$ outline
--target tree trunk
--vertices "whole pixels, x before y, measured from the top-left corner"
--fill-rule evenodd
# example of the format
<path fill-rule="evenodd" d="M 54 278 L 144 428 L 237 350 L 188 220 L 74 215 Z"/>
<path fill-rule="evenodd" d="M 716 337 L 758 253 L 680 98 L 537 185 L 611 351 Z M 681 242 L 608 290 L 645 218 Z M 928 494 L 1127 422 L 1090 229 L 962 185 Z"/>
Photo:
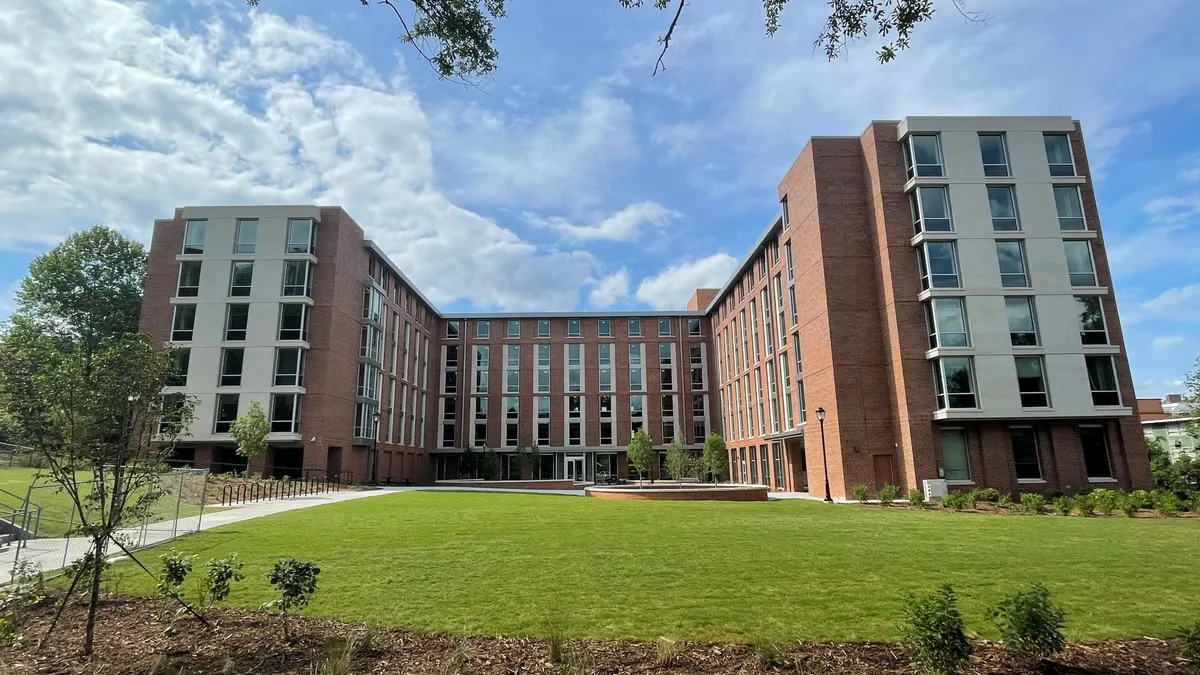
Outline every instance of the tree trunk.
<path fill-rule="evenodd" d="M 98 608 L 100 591 L 107 539 L 107 535 L 95 538 L 93 548 L 94 554 L 88 613 L 85 636 L 84 655 L 91 655 L 93 651 L 93 641 L 96 616 Z"/>

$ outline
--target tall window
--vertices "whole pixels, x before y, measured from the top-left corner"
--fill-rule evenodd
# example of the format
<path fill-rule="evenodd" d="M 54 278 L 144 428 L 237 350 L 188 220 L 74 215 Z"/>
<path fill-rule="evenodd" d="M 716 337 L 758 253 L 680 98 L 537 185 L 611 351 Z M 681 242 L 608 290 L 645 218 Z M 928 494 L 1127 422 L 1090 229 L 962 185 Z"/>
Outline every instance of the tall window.
<path fill-rule="evenodd" d="M 658 335 L 662 337 L 671 336 L 671 319 L 667 318 L 660 318 L 658 321 Z"/>
<path fill-rule="evenodd" d="M 968 458 L 965 431 L 960 428 L 943 428 L 938 431 L 941 449 L 943 478 L 949 481 L 971 481 L 970 465 Z"/>
<path fill-rule="evenodd" d="M 1010 175 L 1004 134 L 986 134 L 980 133 L 979 140 L 984 171 L 985 176 L 1004 177 Z"/>
<path fill-rule="evenodd" d="M 191 341 L 193 337 L 196 315 L 196 305 L 175 305 L 172 327 L 171 340 L 176 342 L 183 341 Z"/>
<path fill-rule="evenodd" d="M 476 339 L 485 339 L 489 338 L 490 332 L 490 325 L 488 321 L 476 321 Z"/>
<path fill-rule="evenodd" d="M 1013 346 L 1035 346 L 1039 344 L 1033 297 L 1005 297 L 1007 320 L 1010 333 L 1010 341 Z"/>
<path fill-rule="evenodd" d="M 611 337 L 611 321 L 608 319 L 597 319 L 597 333 L 599 337 Z"/>
<path fill-rule="evenodd" d="M 936 241 L 931 241 L 923 244 L 919 249 L 918 258 L 919 270 L 923 289 L 934 288 L 956 288 L 960 286 L 954 242 Z"/>
<path fill-rule="evenodd" d="M 537 423 L 537 445 L 550 446 L 550 397 L 536 397 Z"/>
<path fill-rule="evenodd" d="M 1071 286 L 1096 286 L 1097 282 L 1091 253 L 1090 242 L 1084 241 L 1066 241 L 1064 244 Z"/>
<path fill-rule="evenodd" d="M 503 442 L 504 447 L 517 447 L 519 444 L 519 403 L 520 399 L 517 397 L 504 397 L 503 402 L 505 413 L 505 432 Z"/>
<path fill-rule="evenodd" d="M 475 374 L 474 393 L 488 393 L 488 371 L 490 364 L 489 346 L 485 345 L 474 346 L 475 356 Z"/>
<path fill-rule="evenodd" d="M 1044 134 L 1044 141 L 1050 176 L 1075 176 L 1075 171 L 1069 136 L 1065 134 Z"/>
<path fill-rule="evenodd" d="M 298 433 L 301 411 L 302 396 L 298 394 L 273 394 L 271 406 L 271 431 L 278 433 Z"/>
<path fill-rule="evenodd" d="M 296 303 L 285 303 L 280 305 L 279 340 L 307 340 L 308 334 L 308 309 L 307 305 Z"/>
<path fill-rule="evenodd" d="M 1089 479 L 1112 479 L 1112 473 L 1107 439 L 1104 426 L 1080 426 L 1079 432 L 1086 473 Z"/>
<path fill-rule="evenodd" d="M 705 386 L 703 348 L 701 344 L 691 344 L 689 348 L 690 372 L 690 385 L 692 390 L 705 390 Z"/>
<path fill-rule="evenodd" d="M 284 264 L 283 286 L 282 295 L 287 296 L 298 296 L 311 297 L 311 284 L 310 263 L 305 260 L 286 260 Z"/>
<path fill-rule="evenodd" d="M 1044 371 L 1044 362 L 1040 356 L 1020 356 L 1014 358 L 1021 403 L 1022 407 L 1049 407 L 1050 404 Z"/>
<path fill-rule="evenodd" d="M 299 348 L 276 348 L 275 386 L 303 386 L 306 356 L 306 350 Z"/>
<path fill-rule="evenodd" d="M 673 395 L 662 395 L 661 400 L 662 434 L 661 438 L 663 443 L 669 443 L 676 440 L 675 408 Z"/>
<path fill-rule="evenodd" d="M 218 434 L 230 433 L 232 425 L 237 419 L 239 403 L 239 394 L 218 394 L 217 398 L 215 419 L 214 432 Z"/>
<path fill-rule="evenodd" d="M 660 363 L 660 374 L 661 390 L 668 391 L 674 390 L 673 365 L 673 343 L 659 343 Z"/>
<path fill-rule="evenodd" d="M 251 261 L 234 261 L 232 265 L 229 295 L 235 297 L 245 297 L 251 295 L 251 290 L 253 274 L 253 267 L 254 263 Z"/>
<path fill-rule="evenodd" d="M 918 176 L 937 177 L 943 176 L 942 160 L 941 158 L 939 140 L 937 134 L 911 134 L 903 145 L 905 164 L 909 178 Z"/>
<path fill-rule="evenodd" d="M 789 228 L 790 222 L 788 204 L 788 199 L 786 195 L 781 200 L 782 227 L 785 229 Z"/>
<path fill-rule="evenodd" d="M 612 345 L 606 343 L 597 345 L 598 354 L 599 378 L 599 391 L 604 392 L 609 392 L 613 391 L 612 375 Z"/>
<path fill-rule="evenodd" d="M 487 440 L 488 399 L 484 397 L 473 398 L 475 407 L 473 419 L 474 421 L 473 446 L 478 447 L 487 446 Z"/>
<path fill-rule="evenodd" d="M 550 391 L 550 344 L 539 344 L 537 347 L 537 391 L 540 393 L 545 393 Z"/>
<path fill-rule="evenodd" d="M 789 362 L 785 354 L 779 360 L 782 388 L 782 395 L 784 403 L 785 425 L 785 429 L 793 429 L 795 425 L 794 410 L 791 392 L 791 378 Z"/>
<path fill-rule="evenodd" d="M 1081 341 L 1083 345 L 1107 345 L 1108 341 L 1104 315 L 1102 308 L 1102 299 L 1098 296 L 1078 296 L 1074 298 L 1079 321 Z"/>
<path fill-rule="evenodd" d="M 581 323 L 579 319 L 569 319 L 567 323 L 568 323 L 567 337 L 572 338 L 576 338 L 581 337 Z"/>
<path fill-rule="evenodd" d="M 759 325 L 758 316 L 756 310 L 756 302 L 752 299 L 749 303 L 749 311 L 751 323 L 751 340 L 753 347 L 754 363 L 759 363 L 761 356 L 759 333 Z"/>
<path fill-rule="evenodd" d="M 506 328 L 506 337 L 510 339 L 515 339 L 520 337 L 520 320 L 508 320 Z"/>
<path fill-rule="evenodd" d="M 458 387 L 458 345 L 447 345 L 445 348 L 446 351 L 444 373 L 443 393 L 449 394 L 453 394 L 457 393 Z"/>
<path fill-rule="evenodd" d="M 377 402 L 379 398 L 379 388 L 381 371 L 375 366 L 365 363 L 358 363 L 357 396 L 370 399 Z"/>
<path fill-rule="evenodd" d="M 258 220 L 238 220 L 236 224 L 235 239 L 233 253 L 236 255 L 250 255 L 255 253 L 258 228 Z"/>
<path fill-rule="evenodd" d="M 1020 231 L 1020 227 L 1017 210 L 1015 204 L 1014 191 L 1012 186 L 991 186 L 987 188 L 993 231 Z"/>
<path fill-rule="evenodd" d="M 506 358 L 505 371 L 505 393 L 519 393 L 519 353 L 520 349 L 519 345 L 505 345 Z"/>
<path fill-rule="evenodd" d="M 637 392 L 644 391 L 642 345 L 641 343 L 630 343 L 629 348 L 630 380 L 630 391 Z"/>
<path fill-rule="evenodd" d="M 567 360 L 567 391 L 572 392 L 582 392 L 582 345 L 578 344 L 566 344 Z"/>
<path fill-rule="evenodd" d="M 776 373 L 773 362 L 767 361 L 767 376 L 769 408 L 771 427 L 772 434 L 780 432 L 779 411 L 779 405 L 777 387 Z"/>
<path fill-rule="evenodd" d="M 784 244 L 785 257 L 785 261 L 787 273 L 787 280 L 789 284 L 794 282 L 794 269 L 793 264 L 791 243 L 790 241 Z"/>
<path fill-rule="evenodd" d="M 613 410 L 613 396 L 599 396 L 599 445 L 614 445 L 613 421 L 614 417 Z"/>
<path fill-rule="evenodd" d="M 1089 356 L 1085 358 L 1093 404 L 1097 406 L 1116 406 L 1121 404 L 1113 360 L 1111 356 Z"/>
<path fill-rule="evenodd" d="M 918 233 L 925 231 L 934 232 L 948 232 L 953 230 L 947 191 L 945 187 L 939 187 L 921 186 L 909 195 L 914 231 Z"/>
<path fill-rule="evenodd" d="M 1026 287 L 1030 285 L 1026 268 L 1023 244 L 1021 241 L 996 241 L 996 248 L 1002 287 Z"/>
<path fill-rule="evenodd" d="M 167 386 L 186 386 L 190 362 L 190 348 L 177 348 L 170 353 L 170 368 L 167 382 Z"/>
<path fill-rule="evenodd" d="M 1037 440 L 1034 428 L 1029 426 L 1013 426 L 1009 430 L 1016 476 L 1019 481 L 1037 481 L 1042 479 Z"/>
<path fill-rule="evenodd" d="M 933 362 L 938 409 L 977 408 L 972 357 L 944 357 Z"/>
<path fill-rule="evenodd" d="M 697 395 L 692 398 L 692 420 L 693 426 L 692 437 L 694 443 L 703 443 L 707 436 L 707 420 L 706 413 L 705 396 L 701 395 Z"/>
<path fill-rule="evenodd" d="M 289 219 L 287 229 L 286 254 L 315 254 L 315 227 L 312 219 Z"/>
<path fill-rule="evenodd" d="M 188 261 L 180 263 L 180 267 L 176 297 L 197 297 L 200 281 L 202 265 L 201 261 Z"/>
<path fill-rule="evenodd" d="M 1053 188 L 1060 230 L 1067 231 L 1081 231 L 1087 229 L 1082 208 L 1079 187 L 1073 186 L 1057 186 Z"/>
<path fill-rule="evenodd" d="M 242 375 L 244 356 L 244 348 L 227 348 L 222 350 L 221 367 L 218 386 L 240 386 Z"/>
<path fill-rule="evenodd" d="M 930 348 L 946 347 L 965 347 L 969 346 L 966 312 L 963 298 L 934 298 L 925 303 L 926 320 L 929 333 L 929 342 Z"/>
<path fill-rule="evenodd" d="M 538 331 L 537 338 L 550 338 L 550 321 L 546 319 L 543 319 L 538 321 Z"/>
<path fill-rule="evenodd" d="M 457 399 L 452 397 L 441 398 L 442 406 L 442 434 L 440 443 L 440 447 L 454 447 L 455 441 L 455 432 L 457 413 Z"/>
<path fill-rule="evenodd" d="M 203 254 L 205 248 L 206 228 L 207 222 L 202 220 L 189 220 L 185 224 L 184 240 L 182 254 Z"/>
<path fill-rule="evenodd" d="M 580 396 L 567 396 L 567 446 L 579 446 L 583 444 L 582 437 L 582 404 Z"/>
<path fill-rule="evenodd" d="M 634 395 L 630 397 L 630 407 L 631 435 L 634 434 L 644 426 L 644 413 L 645 395 Z"/>

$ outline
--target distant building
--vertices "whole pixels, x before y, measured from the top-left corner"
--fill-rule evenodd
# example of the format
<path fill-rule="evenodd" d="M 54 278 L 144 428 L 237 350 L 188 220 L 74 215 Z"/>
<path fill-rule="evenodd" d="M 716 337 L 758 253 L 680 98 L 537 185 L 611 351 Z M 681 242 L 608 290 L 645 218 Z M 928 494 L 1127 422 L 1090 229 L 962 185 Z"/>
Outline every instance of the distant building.
<path fill-rule="evenodd" d="M 1141 418 L 1143 431 L 1147 439 L 1162 438 L 1166 440 L 1168 451 L 1174 460 L 1185 453 L 1194 458 L 1200 458 L 1196 451 L 1199 443 L 1196 438 L 1186 433 L 1184 429 L 1188 422 L 1192 419 L 1191 414 L 1196 408 L 1195 404 L 1184 402 L 1181 394 L 1167 394 L 1163 399 L 1141 398 L 1137 399 L 1138 410 Z"/>

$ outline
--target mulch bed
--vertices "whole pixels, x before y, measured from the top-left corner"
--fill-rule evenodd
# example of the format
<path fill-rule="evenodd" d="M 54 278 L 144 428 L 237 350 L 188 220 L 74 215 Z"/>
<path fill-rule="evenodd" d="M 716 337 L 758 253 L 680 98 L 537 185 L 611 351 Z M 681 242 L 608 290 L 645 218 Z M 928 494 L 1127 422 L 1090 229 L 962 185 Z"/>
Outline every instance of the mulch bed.
<path fill-rule="evenodd" d="M 106 596 L 98 622 L 95 655 L 89 661 L 79 655 L 87 606 L 73 601 L 47 647 L 40 654 L 34 650 L 53 613 L 49 599 L 31 613 L 25 646 L 0 653 L 0 673 L 173 675 L 318 673 L 329 643 L 353 636 L 360 645 L 349 671 L 358 675 L 391 673 L 445 675 L 605 675 L 617 673 L 716 674 L 796 673 L 805 675 L 912 674 L 899 647 L 891 644 L 793 643 L 774 653 L 741 644 L 678 643 L 672 663 L 658 665 L 658 644 L 617 641 L 571 641 L 568 647 L 576 656 L 571 667 L 549 663 L 546 641 L 537 639 L 420 634 L 398 629 L 376 629 L 301 616 L 292 620 L 293 641 L 283 642 L 279 617 L 260 612 L 222 608 L 209 612 L 209 629 L 194 619 L 177 619 L 172 632 L 156 617 L 164 605 L 152 599 Z M 971 674 L 1178 675 L 1194 672 L 1179 657 L 1177 644 L 1145 638 L 1133 640 L 1073 644 L 1049 661 L 1029 662 L 1010 656 L 1000 645 L 979 644 L 966 672 Z"/>

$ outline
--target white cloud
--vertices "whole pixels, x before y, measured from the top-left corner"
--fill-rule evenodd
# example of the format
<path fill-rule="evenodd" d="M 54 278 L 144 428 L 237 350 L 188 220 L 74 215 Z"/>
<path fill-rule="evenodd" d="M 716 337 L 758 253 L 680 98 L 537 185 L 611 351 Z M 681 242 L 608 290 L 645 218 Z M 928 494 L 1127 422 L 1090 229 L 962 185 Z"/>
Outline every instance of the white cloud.
<path fill-rule="evenodd" d="M 687 261 L 671 266 L 654 276 L 643 278 L 636 291 L 636 299 L 655 309 L 683 309 L 696 288 L 719 288 L 726 282 L 737 266 L 738 260 L 726 253 L 720 252 L 707 257 L 692 261 Z"/>
<path fill-rule="evenodd" d="M 1147 314 L 1164 314 L 1171 313 L 1181 318 L 1199 316 L 1195 309 L 1200 301 L 1200 283 L 1185 286 L 1173 287 L 1153 298 L 1140 304 L 1137 310 Z"/>
<path fill-rule="evenodd" d="M 17 307 L 17 303 L 16 294 L 20 287 L 22 279 L 17 279 L 10 284 L 7 288 L 0 292 L 0 321 L 4 321 L 16 311 Z"/>
<path fill-rule="evenodd" d="M 524 214 L 527 221 L 537 227 L 552 230 L 571 240 L 582 241 L 594 241 L 599 240 L 632 242 L 638 240 L 646 229 L 663 229 L 672 221 L 683 215 L 651 200 L 632 204 L 592 225 L 575 225 L 560 217 L 545 218 L 532 214 Z"/>
<path fill-rule="evenodd" d="M 1152 348 L 1156 350 L 1169 350 L 1180 346 L 1186 342 L 1185 337 L 1173 336 L 1168 337 L 1158 337 L 1153 340 L 1152 344 Z"/>
<path fill-rule="evenodd" d="M 605 308 L 610 307 L 629 296 L 629 275 L 625 267 L 601 279 L 591 291 L 588 298 L 589 304 L 598 308 Z"/>
<path fill-rule="evenodd" d="M 436 182 L 427 117 L 401 70 L 384 76 L 370 69 L 355 49 L 303 21 L 290 22 L 265 12 L 240 10 L 209 19 L 194 31 L 152 23 L 147 5 L 100 0 L 47 0 L 19 4 L 0 15 L 0 82 L 4 82 L 4 115 L 0 117 L 0 247 L 48 247 L 73 229 L 102 222 L 146 239 L 152 219 L 171 215 L 173 207 L 189 204 L 301 203 L 341 204 L 436 303 L 467 297 L 479 307 L 568 309 L 578 304 L 581 285 L 594 277 L 596 261 L 587 251 L 546 249 L 447 199 Z M 520 160 L 532 159 L 542 150 L 555 152 L 537 163 L 542 174 L 580 147 L 600 152 L 599 139 L 566 148 L 553 147 L 573 133 L 614 128 L 593 121 L 628 117 L 620 102 L 597 90 L 585 96 L 579 110 L 563 112 L 555 133 Z M 483 165 L 514 167 L 483 149 L 477 154 Z M 489 130 L 465 127 L 476 138 Z M 570 119 L 581 110 L 584 118 L 574 125 Z M 530 123 L 529 135 L 543 128 Z"/>

